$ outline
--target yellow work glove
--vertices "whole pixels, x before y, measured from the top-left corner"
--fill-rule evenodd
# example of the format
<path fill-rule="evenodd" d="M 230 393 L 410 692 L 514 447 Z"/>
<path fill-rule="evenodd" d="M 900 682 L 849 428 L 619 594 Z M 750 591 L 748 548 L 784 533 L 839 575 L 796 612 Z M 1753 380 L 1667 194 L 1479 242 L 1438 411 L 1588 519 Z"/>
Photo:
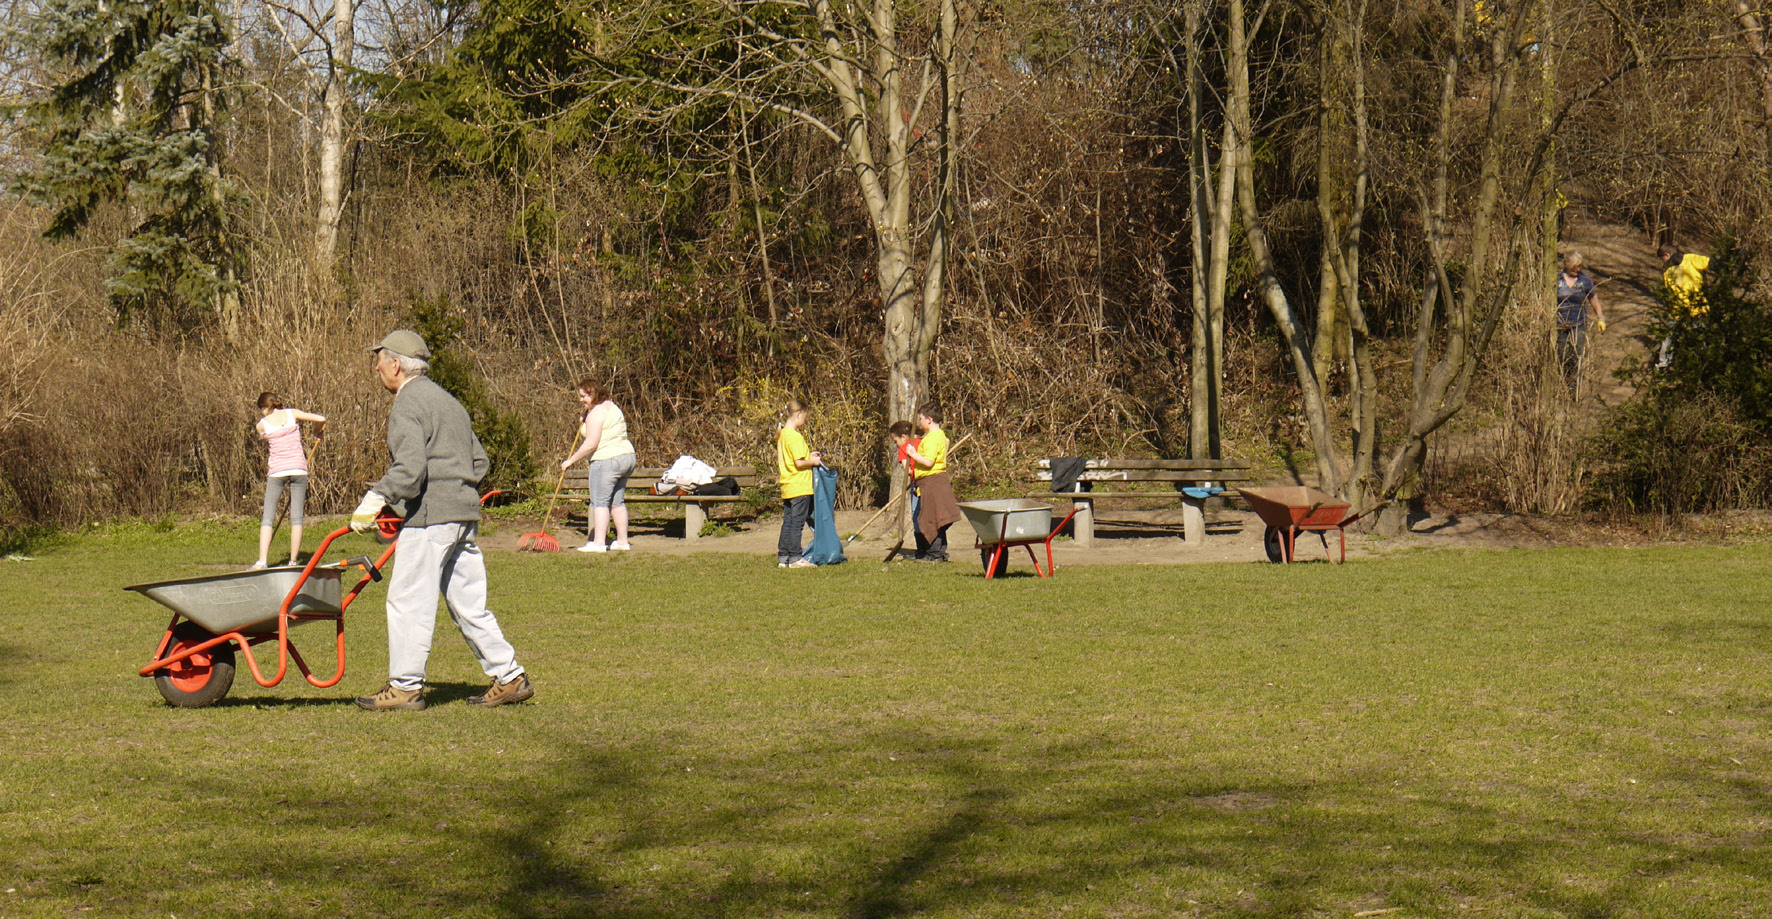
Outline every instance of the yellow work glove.
<path fill-rule="evenodd" d="M 1597 325 L 1598 331 L 1602 332 L 1606 331 L 1607 326 L 1606 322 L 1602 319 L 1597 321 Z"/>
<path fill-rule="evenodd" d="M 386 498 L 374 490 L 370 490 L 353 513 L 349 524 L 352 531 L 359 534 L 369 532 L 377 528 L 375 516 L 388 502 Z"/>

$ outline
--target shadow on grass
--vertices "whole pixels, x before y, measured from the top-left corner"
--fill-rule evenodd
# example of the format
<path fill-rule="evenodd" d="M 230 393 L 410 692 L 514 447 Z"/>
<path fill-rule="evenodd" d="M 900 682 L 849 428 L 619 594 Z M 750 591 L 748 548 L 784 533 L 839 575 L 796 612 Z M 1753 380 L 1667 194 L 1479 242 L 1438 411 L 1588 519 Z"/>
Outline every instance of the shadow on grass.
<path fill-rule="evenodd" d="M 852 767 L 797 775 L 794 762 L 723 762 L 712 767 L 742 778 L 722 791 L 761 804 L 734 806 L 719 789 L 712 798 L 675 797 L 650 759 L 606 752 L 589 755 L 508 802 L 523 818 L 516 830 L 488 834 L 487 850 L 501 853 L 510 878 L 494 913 L 506 916 L 644 917 L 805 913 L 871 919 L 929 914 L 1040 913 L 1074 904 L 1185 914 L 1191 901 L 1207 914 L 1267 919 L 1370 909 L 1443 911 L 1463 906 L 1592 917 L 1633 914 L 1671 879 L 1687 879 L 1697 866 L 1752 880 L 1772 868 L 1768 854 L 1715 837 L 1644 832 L 1620 815 L 1533 817 L 1532 812 L 1443 797 L 1410 800 L 1379 794 L 1383 809 L 1373 810 L 1373 789 L 1392 784 L 1374 775 L 1315 785 L 1274 783 L 1226 784 L 1210 775 L 1177 777 L 1160 768 L 1113 761 L 1112 741 L 1051 747 L 1032 763 L 1009 763 L 987 742 L 894 732 L 849 747 L 809 749 L 807 759 L 846 762 Z M 846 786 L 881 751 L 897 749 L 918 794 L 897 803 L 870 800 L 863 787 L 840 793 L 820 781 Z M 588 860 L 560 856 L 577 818 L 612 808 L 622 829 Z M 656 883 L 635 883 L 599 866 L 637 861 L 672 865 Z M 853 807 L 856 825 L 808 836 L 804 827 L 827 807 Z M 1749 809 L 1763 811 L 1769 800 L 1764 782 L 1719 784 Z M 1695 770 L 1689 780 L 1715 783 Z"/>
<path fill-rule="evenodd" d="M 242 688 L 237 681 L 230 695 L 215 703 L 211 707 L 219 709 L 249 708 L 266 709 L 286 709 L 335 708 L 354 707 L 353 696 L 303 696 L 293 697 L 277 695 L 241 695 Z M 248 676 L 246 680 L 250 689 L 260 689 Z"/>
<path fill-rule="evenodd" d="M 29 526 L 25 527 L 0 527 L 0 560 L 12 555 L 25 556 L 54 547 L 67 541 L 67 537 L 56 529 L 42 526 Z"/>
<path fill-rule="evenodd" d="M 0 686 L 8 686 L 17 682 L 17 675 L 23 672 L 30 659 L 29 653 L 17 646 L 9 644 L 0 644 Z"/>
<path fill-rule="evenodd" d="M 235 858 L 211 883 L 225 891 L 230 870 L 378 915 L 474 915 L 643 919 L 688 916 L 808 915 L 874 919 L 928 915 L 1054 915 L 1074 905 L 1081 915 L 1200 915 L 1266 919 L 1392 911 L 1408 915 L 1451 915 L 1467 909 L 1502 915 L 1737 915 L 1772 867 L 1772 856 L 1740 829 L 1772 805 L 1765 779 L 1719 776 L 1714 764 L 1695 764 L 1670 778 L 1702 787 L 1730 826 L 1645 826 L 1628 808 L 1543 808 L 1526 798 L 1442 783 L 1415 794 L 1397 777 L 1326 769 L 1323 782 L 1276 782 L 1241 764 L 1178 771 L 1171 762 L 1122 757 L 1115 737 L 1103 736 L 1010 750 L 998 740 L 895 728 L 839 738 L 779 738 L 757 745 L 706 750 L 663 744 L 609 748 L 596 741 L 541 748 L 530 762 L 467 753 L 410 773 L 392 759 L 351 785 L 314 771 L 288 774 L 269 819 L 273 852 L 237 844 L 201 859 Z M 215 776 L 205 780 L 205 801 L 240 802 L 262 797 L 263 777 Z M 360 722 L 398 726 L 387 737 L 427 735 L 422 717 Z M 95 866 L 70 863 L 64 877 L 85 877 Z M 1716 908 L 1688 913 L 1690 894 Z M 325 839 L 323 850 L 291 843 Z"/>
<path fill-rule="evenodd" d="M 332 695 L 316 696 L 293 696 L 285 694 L 270 694 L 273 689 L 260 687 L 243 669 L 237 672 L 234 687 L 229 696 L 215 703 L 214 708 L 233 708 L 246 707 L 268 709 L 286 708 L 290 709 L 335 707 L 354 708 L 356 695 L 342 685 L 323 690 Z M 458 682 L 426 683 L 424 696 L 428 708 L 457 703 L 465 704 L 465 700 L 486 691 L 489 684 L 474 684 Z M 299 674 L 289 674 L 279 686 L 312 689 Z M 379 689 L 381 684 L 365 685 L 361 690 L 366 694 Z M 0 668 L 5 664 L 4 652 L 0 650 Z M 265 694 L 250 694 L 262 689 Z"/>

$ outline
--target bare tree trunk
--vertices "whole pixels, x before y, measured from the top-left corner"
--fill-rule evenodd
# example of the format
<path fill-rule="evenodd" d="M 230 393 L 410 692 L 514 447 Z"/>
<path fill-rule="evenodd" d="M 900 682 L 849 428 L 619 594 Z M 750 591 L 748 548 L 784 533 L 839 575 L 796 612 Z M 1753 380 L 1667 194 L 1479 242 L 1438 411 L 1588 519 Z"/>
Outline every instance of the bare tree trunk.
<path fill-rule="evenodd" d="M 770 328 L 779 327 L 779 316 L 768 246 L 768 239 L 761 199 L 761 189 L 757 178 L 755 161 L 749 133 L 748 120 L 741 128 L 741 145 L 747 172 L 757 236 L 757 250 L 761 271 Z"/>
<path fill-rule="evenodd" d="M 1772 165 L 1772 49 L 1768 48 L 1764 18 L 1749 0 L 1732 0 L 1737 22 L 1741 29 L 1743 39 L 1754 58 L 1760 82 L 1764 120 L 1762 128 L 1766 138 L 1766 149 L 1764 153 L 1768 163 Z"/>
<path fill-rule="evenodd" d="M 1349 72 L 1353 50 L 1347 25 L 1329 2 L 1319 12 L 1319 107 L 1317 151 L 1318 205 L 1326 227 L 1349 209 L 1352 165 Z M 1328 388 L 1337 360 L 1351 360 L 1351 335 L 1346 311 L 1341 304 L 1343 295 L 1336 264 L 1340 257 L 1326 234 L 1320 261 L 1315 334 L 1312 349 L 1317 378 Z"/>
<path fill-rule="evenodd" d="M 1349 80 L 1345 91 L 1336 91 L 1334 103 L 1325 100 L 1325 112 L 1341 109 L 1341 118 L 1325 118 L 1324 125 L 1344 132 L 1351 127 L 1352 144 L 1322 138 L 1323 147 L 1346 148 L 1344 163 L 1329 163 L 1323 172 L 1335 176 L 1328 187 L 1320 189 L 1318 205 L 1324 228 L 1324 258 L 1330 271 L 1323 283 L 1337 293 L 1336 313 L 1345 319 L 1349 367 L 1349 418 L 1352 437 L 1352 464 L 1343 494 L 1352 502 L 1365 504 L 1377 448 L 1377 377 L 1370 350 L 1370 334 L 1360 294 L 1360 264 L 1364 214 L 1369 178 L 1369 119 L 1366 96 L 1363 40 L 1367 0 L 1359 0 L 1356 9 L 1351 0 L 1341 0 L 1340 9 L 1328 17 L 1331 34 L 1323 40 L 1342 50 L 1335 53 L 1337 72 Z M 1332 328 L 1330 343 L 1319 335 L 1317 348 L 1334 347 L 1342 332 Z"/>
<path fill-rule="evenodd" d="M 218 231 L 220 253 L 218 266 L 223 284 L 217 298 L 216 308 L 224 335 L 231 341 L 240 335 L 243 317 L 238 285 L 239 281 L 234 250 L 236 243 L 229 229 L 225 207 L 225 186 L 220 167 L 222 152 L 219 148 L 219 133 L 216 129 L 217 117 L 215 102 L 215 72 L 212 64 L 203 70 L 202 116 L 206 132 L 214 139 L 207 155 L 206 167 L 211 175 L 210 196 L 222 223 Z"/>
<path fill-rule="evenodd" d="M 330 46 L 327 76 L 323 91 L 323 113 L 320 148 L 320 197 L 316 233 L 316 256 L 321 264 L 330 265 L 334 257 L 344 202 L 345 120 L 348 104 L 344 75 L 351 65 L 354 48 L 354 0 L 334 0 L 333 20 L 334 34 Z"/>
<path fill-rule="evenodd" d="M 873 115 L 881 121 L 885 154 L 882 188 L 864 128 L 853 114 L 848 119 L 850 159 L 874 220 L 878 255 L 878 279 L 884 322 L 883 350 L 887 371 L 887 412 L 892 419 L 912 419 L 919 404 L 931 398 L 930 363 L 946 298 L 946 266 L 950 254 L 953 190 L 957 181 L 953 149 L 958 137 L 961 97 L 956 46 L 958 15 L 956 0 L 942 0 L 933 59 L 941 114 L 937 151 L 940 172 L 928 256 L 921 279 L 914 260 L 915 229 L 911 224 L 911 117 L 907 119 L 901 57 L 897 51 L 893 0 L 874 0 L 872 17 L 878 99 Z M 845 113 L 862 113 L 865 103 L 850 79 L 851 94 L 844 101 Z M 828 55 L 833 71 L 846 67 L 834 51 Z"/>
<path fill-rule="evenodd" d="M 1243 0 L 1229 0 L 1229 78 L 1231 86 L 1230 120 L 1234 135 L 1238 206 L 1252 253 L 1257 264 L 1259 289 L 1286 342 L 1301 391 L 1303 407 L 1316 462 L 1320 488 L 1338 495 L 1346 485 L 1339 451 L 1331 434 L 1328 413 L 1312 357 L 1308 331 L 1296 318 L 1276 270 L 1274 258 L 1257 211 L 1251 156 L 1247 155 L 1252 134 L 1247 35 Z"/>
<path fill-rule="evenodd" d="M 1525 241 L 1510 244 L 1506 266 L 1498 273 L 1492 267 L 1491 242 L 1501 216 L 1502 168 L 1508 123 L 1515 110 L 1515 89 L 1521 61 L 1520 37 L 1529 12 L 1527 3 L 1510 11 L 1508 24 L 1494 30 L 1489 51 L 1491 59 L 1490 97 L 1465 272 L 1455 294 L 1446 275 L 1443 231 L 1450 160 L 1448 138 L 1452 98 L 1456 91 L 1457 56 L 1462 45 L 1467 9 L 1464 0 L 1458 0 L 1453 48 L 1449 51 L 1443 80 L 1433 210 L 1428 216 L 1429 246 L 1435 265 L 1432 292 L 1425 294 L 1412 377 L 1415 384 L 1402 441 L 1386 463 L 1381 493 L 1395 498 L 1419 479 L 1430 436 L 1460 411 L 1467 400 L 1472 376 L 1482 363 L 1505 305 L 1512 301 Z M 1434 300 L 1444 300 L 1447 310 L 1446 333 L 1439 360 L 1427 367 Z M 1392 507 L 1378 521 L 1381 531 L 1400 531 L 1406 519 L 1406 507 Z M 1537 155 L 1525 182 L 1532 183 L 1544 160 Z M 1494 287 L 1484 283 L 1492 278 L 1500 279 Z"/>
<path fill-rule="evenodd" d="M 814 0 L 769 10 L 770 22 L 755 17 L 764 6 L 737 0 L 716 0 L 729 18 L 723 24 L 747 67 L 732 68 L 706 58 L 699 47 L 657 52 L 669 72 L 639 79 L 698 104 L 711 96 L 793 117 L 830 138 L 842 152 L 873 234 L 887 414 L 894 419 L 910 418 L 918 405 L 931 397 L 931 359 L 946 303 L 961 109 L 960 0 L 939 0 L 930 47 L 913 55 L 900 48 L 896 0 Z M 911 158 L 922 150 L 932 150 L 940 174 L 931 208 L 914 214 L 921 171 Z M 635 34 L 654 34 L 649 16 L 634 17 Z M 618 83 L 634 80 L 632 74 L 606 73 L 596 79 Z M 773 17 L 810 16 L 784 30 Z M 835 101 L 834 114 L 822 111 L 826 101 Z M 921 70 L 907 79 L 907 66 Z M 926 118 L 925 107 L 940 107 Z"/>
<path fill-rule="evenodd" d="M 1190 456 L 1197 459 L 1222 457 L 1221 428 L 1224 305 L 1228 271 L 1231 220 L 1234 210 L 1236 144 L 1228 118 L 1225 123 L 1216 179 L 1204 115 L 1201 37 L 1203 2 L 1190 0 L 1184 6 L 1185 64 L 1176 70 L 1185 73 L 1188 110 L 1189 210 L 1193 267 L 1191 284 L 1192 328 L 1190 351 Z"/>
<path fill-rule="evenodd" d="M 938 176 L 928 256 L 924 279 L 917 350 L 926 388 L 929 384 L 930 362 L 946 303 L 947 268 L 950 259 L 957 180 L 956 150 L 959 142 L 962 98 L 961 60 L 956 47 L 959 19 L 957 0 L 941 0 L 934 54 L 941 119 L 937 131 Z"/>

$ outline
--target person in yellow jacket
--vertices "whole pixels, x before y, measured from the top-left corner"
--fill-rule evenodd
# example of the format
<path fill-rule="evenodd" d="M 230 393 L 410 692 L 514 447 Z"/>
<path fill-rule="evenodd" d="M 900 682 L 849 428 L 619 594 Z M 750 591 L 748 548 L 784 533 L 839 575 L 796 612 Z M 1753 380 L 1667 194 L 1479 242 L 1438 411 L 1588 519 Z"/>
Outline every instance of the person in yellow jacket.
<path fill-rule="evenodd" d="M 1669 294 L 1669 305 L 1679 313 L 1675 318 L 1702 316 L 1708 309 L 1703 293 L 1704 273 L 1709 269 L 1710 257 L 1693 253 L 1683 253 L 1671 243 L 1663 243 L 1658 250 L 1664 267 L 1663 280 Z M 1672 338 L 1671 334 L 1661 342 L 1656 367 L 1664 370 L 1671 364 Z"/>

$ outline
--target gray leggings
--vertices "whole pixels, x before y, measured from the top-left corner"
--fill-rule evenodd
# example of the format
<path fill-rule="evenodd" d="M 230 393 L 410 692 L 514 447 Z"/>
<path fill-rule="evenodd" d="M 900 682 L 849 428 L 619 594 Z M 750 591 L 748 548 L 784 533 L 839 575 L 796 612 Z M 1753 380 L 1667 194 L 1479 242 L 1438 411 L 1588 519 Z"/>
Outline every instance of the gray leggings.
<path fill-rule="evenodd" d="M 308 475 L 268 477 L 261 520 L 261 526 L 270 527 L 274 525 L 276 509 L 286 483 L 290 493 L 290 504 L 289 515 L 292 526 L 303 526 L 303 512 L 308 481 Z"/>

